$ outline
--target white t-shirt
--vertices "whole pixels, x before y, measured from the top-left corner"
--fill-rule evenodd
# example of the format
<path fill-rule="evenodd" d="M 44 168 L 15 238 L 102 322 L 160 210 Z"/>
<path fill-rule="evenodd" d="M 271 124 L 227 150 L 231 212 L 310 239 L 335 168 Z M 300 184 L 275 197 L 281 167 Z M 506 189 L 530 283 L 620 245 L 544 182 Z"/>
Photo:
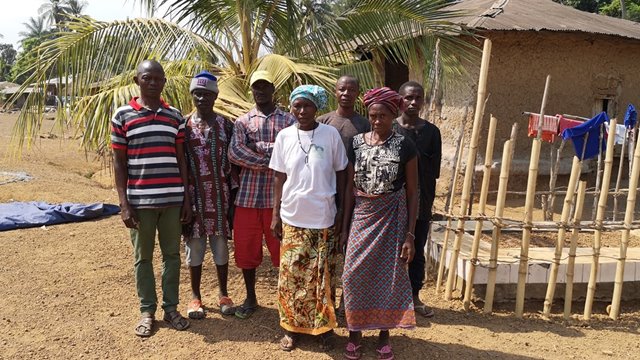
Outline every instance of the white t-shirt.
<path fill-rule="evenodd" d="M 270 169 L 287 174 L 287 178 L 283 187 L 280 212 L 282 221 L 290 225 L 302 228 L 315 229 L 323 229 L 334 225 L 336 211 L 335 197 L 336 191 L 336 171 L 344 170 L 348 162 L 340 135 L 334 127 L 320 123 L 314 131 L 301 131 L 295 124 L 280 131 L 277 135 L 269 165 Z"/>

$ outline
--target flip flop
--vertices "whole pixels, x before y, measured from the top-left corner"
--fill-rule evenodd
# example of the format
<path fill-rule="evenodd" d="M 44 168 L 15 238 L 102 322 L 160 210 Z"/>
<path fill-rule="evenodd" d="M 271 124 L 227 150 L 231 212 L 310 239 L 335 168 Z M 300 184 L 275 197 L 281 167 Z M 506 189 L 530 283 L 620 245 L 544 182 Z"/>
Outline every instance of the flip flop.
<path fill-rule="evenodd" d="M 236 307 L 231 298 L 227 296 L 224 296 L 220 297 L 219 302 L 220 311 L 222 315 L 233 315 L 236 311 Z"/>
<path fill-rule="evenodd" d="M 394 359 L 394 354 L 390 345 L 386 345 L 381 348 L 375 350 L 378 354 L 378 359 L 381 360 L 390 360 Z"/>
<path fill-rule="evenodd" d="M 286 334 L 281 338 L 280 342 L 280 346 L 281 350 L 288 352 L 292 351 L 295 347 L 295 344 L 297 339 L 294 335 Z"/>
<path fill-rule="evenodd" d="M 258 307 L 257 305 L 253 306 L 248 306 L 244 304 L 242 304 L 236 308 L 236 310 L 234 314 L 237 318 L 243 319 L 247 319 L 253 315 L 256 311 Z"/>
<path fill-rule="evenodd" d="M 434 310 L 430 307 L 424 304 L 416 306 L 414 306 L 414 311 L 424 317 L 429 318 L 433 317 L 435 314 Z"/>
<path fill-rule="evenodd" d="M 201 300 L 197 299 L 193 299 L 189 305 L 187 309 L 187 314 L 190 319 L 202 319 L 206 316 L 205 315 Z"/>
<path fill-rule="evenodd" d="M 358 360 L 362 357 L 362 353 L 360 350 L 362 346 L 363 345 L 356 345 L 352 342 L 348 342 L 344 354 L 345 358 L 351 360 Z"/>
<path fill-rule="evenodd" d="M 153 329 L 154 316 L 147 313 L 143 313 L 141 318 L 134 328 L 134 332 L 137 336 L 144 337 L 148 337 L 152 335 Z"/>

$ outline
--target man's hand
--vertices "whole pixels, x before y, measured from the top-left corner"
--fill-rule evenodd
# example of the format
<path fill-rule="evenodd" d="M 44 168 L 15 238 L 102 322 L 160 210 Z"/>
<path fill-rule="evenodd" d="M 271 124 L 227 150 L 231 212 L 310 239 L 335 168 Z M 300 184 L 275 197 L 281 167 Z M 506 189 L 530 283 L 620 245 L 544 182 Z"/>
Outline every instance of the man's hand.
<path fill-rule="evenodd" d="M 137 229 L 138 227 L 139 221 L 136 214 L 135 210 L 127 203 L 127 204 L 121 206 L 121 218 L 127 228 L 133 229 Z"/>
<path fill-rule="evenodd" d="M 345 231 L 341 233 L 339 237 L 339 242 L 340 250 L 343 255 L 346 254 L 346 248 L 349 235 L 350 234 L 346 231 Z"/>
<path fill-rule="evenodd" d="M 188 224 L 191 222 L 192 218 L 192 212 L 191 205 L 185 194 L 185 200 L 184 198 L 183 204 L 181 208 L 180 220 L 181 224 Z"/>
<path fill-rule="evenodd" d="M 276 238 L 280 241 L 282 241 L 282 222 L 280 217 L 274 214 L 272 218 L 272 220 L 270 228 L 273 236 Z"/>
<path fill-rule="evenodd" d="M 342 235 L 341 232 L 342 226 L 343 214 L 341 210 L 338 210 L 334 219 L 334 234 L 336 237 L 340 237 Z"/>
<path fill-rule="evenodd" d="M 414 237 L 409 233 L 407 233 L 406 239 L 402 247 L 401 253 L 400 257 L 408 264 L 409 263 L 413 260 L 415 254 Z"/>

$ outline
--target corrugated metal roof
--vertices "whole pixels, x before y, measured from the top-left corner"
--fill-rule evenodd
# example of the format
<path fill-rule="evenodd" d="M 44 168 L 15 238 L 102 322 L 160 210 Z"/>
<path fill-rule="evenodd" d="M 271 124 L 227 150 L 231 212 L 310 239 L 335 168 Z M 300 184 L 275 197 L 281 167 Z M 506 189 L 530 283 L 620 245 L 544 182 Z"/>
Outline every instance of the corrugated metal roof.
<path fill-rule="evenodd" d="M 9 87 L 2 90 L 0 90 L 0 93 L 7 95 L 11 95 L 16 93 L 19 91 L 20 87 L 21 86 L 16 86 L 14 87 Z M 24 93 L 31 93 L 33 92 L 33 88 L 31 87 L 27 87 L 21 92 Z"/>
<path fill-rule="evenodd" d="M 1 81 L 3 82 L 0 82 L 0 90 L 2 90 L 11 87 L 16 87 L 21 85 L 14 83 L 5 81 Z"/>
<path fill-rule="evenodd" d="M 617 36 L 640 40 L 640 23 L 582 11 L 548 0 L 464 0 L 449 6 L 448 10 L 461 10 L 468 15 L 458 17 L 451 21 L 474 29 L 491 30 L 544 31 L 579 32 Z"/>

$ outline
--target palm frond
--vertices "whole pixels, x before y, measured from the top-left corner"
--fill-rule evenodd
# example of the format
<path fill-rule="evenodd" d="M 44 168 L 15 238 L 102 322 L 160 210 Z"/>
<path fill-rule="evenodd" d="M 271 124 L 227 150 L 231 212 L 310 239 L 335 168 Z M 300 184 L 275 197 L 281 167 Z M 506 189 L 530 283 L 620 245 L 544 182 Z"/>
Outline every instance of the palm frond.
<path fill-rule="evenodd" d="M 173 23 L 157 19 L 136 19 L 107 23 L 85 18 L 77 18 L 65 26 L 68 30 L 57 34 L 55 39 L 45 42 L 35 49 L 41 59 L 26 71 L 34 71 L 16 95 L 9 100 L 9 107 L 26 87 L 34 87 L 28 97 L 14 129 L 18 143 L 21 147 L 26 139 L 28 146 L 38 133 L 45 105 L 45 89 L 52 78 L 58 79 L 60 96 L 69 97 L 70 116 L 68 120 L 63 112 L 58 114 L 58 122 L 71 121 L 92 136 L 102 133 L 90 127 L 99 124 L 106 126 L 113 110 L 128 101 L 132 81 L 133 71 L 142 60 L 152 58 L 168 64 L 166 71 L 168 79 L 182 76 L 185 80 L 199 69 L 215 69 L 214 65 L 206 61 L 218 52 L 218 47 L 206 39 Z M 104 139 L 85 140 L 85 145 L 92 147 Z M 97 120 L 87 121 L 86 115 L 89 110 L 96 112 L 91 116 Z M 170 102 L 181 98 L 169 98 Z"/>

